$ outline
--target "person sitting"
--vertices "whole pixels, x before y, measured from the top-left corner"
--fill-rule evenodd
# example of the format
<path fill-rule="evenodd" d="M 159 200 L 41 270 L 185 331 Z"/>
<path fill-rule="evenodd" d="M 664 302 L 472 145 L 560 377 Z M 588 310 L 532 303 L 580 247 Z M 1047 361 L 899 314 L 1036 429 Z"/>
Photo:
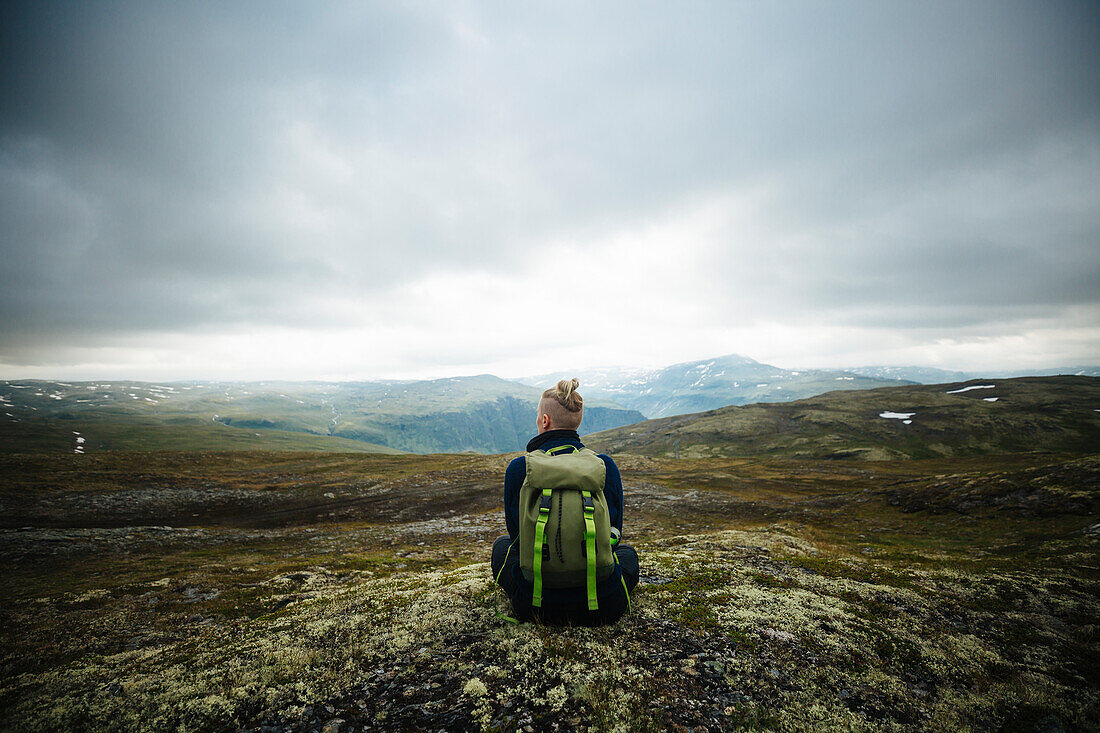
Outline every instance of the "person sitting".
<path fill-rule="evenodd" d="M 623 492 L 620 473 L 612 458 L 585 448 L 577 432 L 583 417 L 583 399 L 576 391 L 579 381 L 562 380 L 542 394 L 536 413 L 537 435 L 526 445 L 527 454 L 510 461 L 504 478 L 504 514 L 508 534 L 497 538 L 492 547 L 491 566 L 494 579 L 507 593 L 517 620 L 535 620 L 549 624 L 590 626 L 616 622 L 629 608 L 630 594 L 639 580 L 639 560 L 635 549 L 621 542 L 623 519 Z"/>

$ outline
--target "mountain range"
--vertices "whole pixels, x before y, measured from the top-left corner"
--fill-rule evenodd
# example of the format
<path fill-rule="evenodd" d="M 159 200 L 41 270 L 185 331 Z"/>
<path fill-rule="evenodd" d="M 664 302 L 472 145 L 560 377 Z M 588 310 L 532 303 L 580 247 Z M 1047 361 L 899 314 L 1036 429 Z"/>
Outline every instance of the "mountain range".
<path fill-rule="evenodd" d="M 0 381 L 0 452 L 19 452 L 31 448 L 132 449 L 136 450 L 274 448 L 280 449 L 431 453 L 472 451 L 494 453 L 520 450 L 535 431 L 535 409 L 541 390 L 488 375 L 422 381 L 213 383 L 73 382 L 22 380 Z M 592 432 L 644 420 L 642 413 L 594 398 L 586 406 L 585 427 Z"/>
<path fill-rule="evenodd" d="M 866 366 L 862 367 L 847 368 L 843 371 L 864 376 L 891 380 L 924 384 L 937 384 L 964 381 L 974 379 L 1003 379 L 1033 376 L 1055 376 L 1064 375 L 1100 377 L 1100 367 L 1092 366 L 1079 366 L 1022 370 L 988 370 L 980 372 L 948 370 L 931 367 L 910 366 L 906 367 L 886 366 Z"/>
<path fill-rule="evenodd" d="M 859 390 L 902 384 L 935 384 L 965 381 L 970 379 L 1065 375 L 1100 376 L 1100 367 L 1074 367 L 1032 370 L 994 370 L 986 372 L 968 372 L 916 366 L 873 366 L 831 370 L 815 369 L 787 369 L 764 363 L 734 353 L 709 359 L 679 363 L 657 369 L 614 367 L 576 370 L 568 374 L 546 374 L 516 378 L 520 383 L 547 387 L 563 377 L 578 377 L 582 394 L 611 400 L 642 413 L 649 419 L 715 409 L 723 406 L 771 402 L 787 402 L 837 390 Z"/>
<path fill-rule="evenodd" d="M 522 378 L 515 380 L 525 384 L 549 386 L 564 376 L 579 378 L 583 395 L 611 400 L 651 418 L 702 411 L 725 406 L 764 402 L 784 402 L 836 390 L 856 390 L 897 384 L 897 378 L 818 369 L 788 370 L 735 354 L 710 359 L 680 363 L 658 369 L 612 368 L 582 370 L 562 376 L 547 374 Z"/>
<path fill-rule="evenodd" d="M 484 452 L 497 453 L 521 450 L 534 431 L 534 409 L 541 391 L 563 377 L 578 376 L 586 403 L 583 434 L 605 431 L 653 419 L 749 404 L 790 403 L 828 393 L 843 393 L 929 381 L 963 382 L 973 375 L 919 367 L 868 367 L 861 370 L 788 370 L 733 354 L 656 369 L 613 368 L 581 370 L 566 374 L 549 374 L 510 380 L 484 375 L 427 380 L 393 380 L 350 382 L 74 382 L 35 380 L 0 380 L 0 452 L 131 450 L 227 450 L 250 449 L 396 453 Z M 1100 375 L 1098 368 L 1076 368 L 1074 373 Z M 836 395 L 829 404 L 842 404 L 846 399 Z"/>

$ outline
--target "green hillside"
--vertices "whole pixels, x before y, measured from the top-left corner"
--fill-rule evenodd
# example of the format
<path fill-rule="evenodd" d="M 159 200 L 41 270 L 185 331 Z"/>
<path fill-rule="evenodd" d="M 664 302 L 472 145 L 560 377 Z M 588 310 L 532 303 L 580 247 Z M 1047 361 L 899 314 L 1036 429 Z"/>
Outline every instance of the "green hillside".
<path fill-rule="evenodd" d="M 796 457 L 881 459 L 971 455 L 1028 451 L 1088 452 L 1100 445 L 1100 381 L 1094 377 L 1064 377 L 1023 378 L 938 385 L 912 385 L 851 392 L 835 392 L 784 404 L 763 404 L 729 407 L 701 413 L 652 420 L 588 437 L 590 445 L 608 451 L 660 456 L 704 456 L 771 455 Z"/>

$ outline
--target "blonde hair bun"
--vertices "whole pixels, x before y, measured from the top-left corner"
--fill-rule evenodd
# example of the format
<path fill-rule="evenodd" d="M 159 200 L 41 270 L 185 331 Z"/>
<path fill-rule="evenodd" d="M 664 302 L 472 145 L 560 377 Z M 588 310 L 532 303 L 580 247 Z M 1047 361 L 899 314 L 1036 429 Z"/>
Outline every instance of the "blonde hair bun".
<path fill-rule="evenodd" d="M 579 381 L 576 377 L 571 379 L 563 379 L 558 382 L 554 391 L 553 397 L 566 409 L 571 412 L 576 412 L 582 409 L 583 403 L 583 398 L 576 391 L 579 386 Z"/>

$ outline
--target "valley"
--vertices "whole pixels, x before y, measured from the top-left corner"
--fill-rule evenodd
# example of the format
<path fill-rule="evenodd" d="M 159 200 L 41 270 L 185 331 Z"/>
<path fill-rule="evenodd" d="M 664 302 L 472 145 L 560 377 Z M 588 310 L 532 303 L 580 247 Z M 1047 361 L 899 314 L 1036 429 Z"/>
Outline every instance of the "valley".
<path fill-rule="evenodd" d="M 81 452 L 112 450 L 308 450 L 381 453 L 496 452 L 522 449 L 532 429 L 540 390 L 487 375 L 436 380 L 400 382 L 186 383 L 0 381 L 0 454 L 44 450 L 77 450 L 77 437 L 83 437 Z M 606 429 L 642 420 L 641 413 L 594 398 L 586 408 L 585 424 L 591 430 Z"/>

